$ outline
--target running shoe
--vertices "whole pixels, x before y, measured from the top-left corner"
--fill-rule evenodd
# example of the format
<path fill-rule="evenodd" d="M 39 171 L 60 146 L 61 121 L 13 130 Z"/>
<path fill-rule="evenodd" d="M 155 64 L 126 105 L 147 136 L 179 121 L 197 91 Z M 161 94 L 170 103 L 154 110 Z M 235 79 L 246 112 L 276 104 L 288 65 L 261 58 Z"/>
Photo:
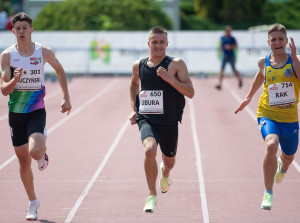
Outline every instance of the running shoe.
<path fill-rule="evenodd" d="M 214 87 L 218 90 L 221 90 L 221 85 L 217 85 Z"/>
<path fill-rule="evenodd" d="M 38 218 L 37 213 L 37 209 L 38 209 L 40 205 L 40 200 L 39 202 L 38 198 L 35 204 L 31 204 L 29 201 L 29 206 L 27 210 L 26 216 L 26 220 L 37 220 Z"/>
<path fill-rule="evenodd" d="M 161 174 L 160 183 L 159 181 L 160 188 L 162 193 L 166 193 L 168 191 L 172 181 L 168 178 L 170 177 L 164 177 L 163 174 L 164 163 L 162 162 L 161 161 L 160 168 Z"/>
<path fill-rule="evenodd" d="M 272 195 L 269 193 L 265 193 L 263 199 L 261 206 L 261 209 L 267 210 L 271 210 L 272 207 L 273 195 Z"/>
<path fill-rule="evenodd" d="M 41 159 L 37 161 L 38 163 L 38 169 L 41 171 L 45 170 L 47 167 L 49 163 L 49 159 L 47 153 L 45 153 Z"/>
<path fill-rule="evenodd" d="M 157 200 L 156 196 L 152 195 L 148 197 L 146 201 L 145 206 L 143 210 L 145 212 L 153 213 L 155 208 L 156 203 L 157 205 Z"/>
<path fill-rule="evenodd" d="M 240 80 L 239 83 L 238 87 L 239 85 L 239 88 L 242 88 L 243 84 L 242 80 Z"/>
<path fill-rule="evenodd" d="M 277 164 L 278 163 L 277 171 L 275 175 L 274 179 L 276 183 L 281 183 L 283 180 L 285 175 L 286 174 L 282 172 L 281 169 L 281 164 L 282 162 L 280 157 L 279 156 L 278 160 Z"/>

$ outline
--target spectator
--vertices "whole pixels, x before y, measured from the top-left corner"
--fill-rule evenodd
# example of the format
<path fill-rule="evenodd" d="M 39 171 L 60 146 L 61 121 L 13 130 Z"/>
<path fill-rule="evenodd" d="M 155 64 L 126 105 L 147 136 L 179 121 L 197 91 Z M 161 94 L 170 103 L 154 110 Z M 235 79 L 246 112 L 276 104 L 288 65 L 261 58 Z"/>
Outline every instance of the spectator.
<path fill-rule="evenodd" d="M 1 7 L 0 9 L 0 30 L 6 30 L 7 20 L 8 22 L 7 12 L 2 9 Z"/>

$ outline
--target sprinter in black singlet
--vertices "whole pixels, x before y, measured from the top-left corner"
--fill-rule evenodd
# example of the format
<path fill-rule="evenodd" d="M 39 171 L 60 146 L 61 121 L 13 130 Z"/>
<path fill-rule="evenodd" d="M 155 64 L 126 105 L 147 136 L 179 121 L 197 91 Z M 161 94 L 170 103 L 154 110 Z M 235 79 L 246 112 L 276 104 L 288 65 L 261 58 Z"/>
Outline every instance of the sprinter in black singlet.
<path fill-rule="evenodd" d="M 166 49 L 168 45 L 167 32 L 164 28 L 156 26 L 149 31 L 148 44 L 150 51 L 150 57 L 137 61 L 133 65 L 133 70 L 130 88 L 132 115 L 130 119 L 132 125 L 138 123 L 141 138 L 145 151 L 144 166 L 149 190 L 149 194 L 143 212 L 153 212 L 157 202 L 156 181 L 158 173 L 158 168 L 156 160 L 157 148 L 159 143 L 162 154 L 163 161 L 160 165 L 161 174 L 160 183 L 160 188 L 162 193 L 167 193 L 171 182 L 169 178 L 170 171 L 174 167 L 178 141 L 178 122 L 181 122 L 185 104 L 185 100 L 184 96 L 191 98 L 195 95 L 192 83 L 189 77 L 187 67 L 182 59 L 170 57 L 166 55 Z"/>

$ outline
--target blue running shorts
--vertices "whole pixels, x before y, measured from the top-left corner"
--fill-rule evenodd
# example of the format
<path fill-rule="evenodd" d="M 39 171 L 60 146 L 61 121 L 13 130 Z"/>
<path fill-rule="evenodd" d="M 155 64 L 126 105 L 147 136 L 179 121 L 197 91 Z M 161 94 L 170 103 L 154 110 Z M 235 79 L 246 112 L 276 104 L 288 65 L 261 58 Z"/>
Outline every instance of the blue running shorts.
<path fill-rule="evenodd" d="M 264 140 L 266 136 L 270 134 L 274 134 L 278 135 L 280 145 L 283 152 L 287 155 L 292 155 L 296 153 L 298 145 L 299 139 L 299 124 L 298 122 L 288 123 L 277 122 L 265 117 L 260 117 L 262 118 L 258 118 L 258 123 L 259 129 L 261 133 Z"/>

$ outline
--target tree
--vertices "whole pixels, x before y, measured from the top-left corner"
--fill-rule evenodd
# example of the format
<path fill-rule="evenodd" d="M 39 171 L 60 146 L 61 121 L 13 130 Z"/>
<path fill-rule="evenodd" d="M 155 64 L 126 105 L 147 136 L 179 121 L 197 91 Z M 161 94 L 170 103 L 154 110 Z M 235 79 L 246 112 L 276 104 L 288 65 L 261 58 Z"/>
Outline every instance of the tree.
<path fill-rule="evenodd" d="M 229 24 L 236 28 L 244 29 L 252 25 L 262 24 L 264 20 L 264 6 L 267 0 L 195 0 L 195 7 L 197 14 L 201 17 L 205 17 L 210 19 L 214 22 L 220 25 L 224 25 Z"/>
<path fill-rule="evenodd" d="M 265 20 L 267 24 L 280 23 L 282 23 L 288 29 L 300 29 L 300 23 L 299 25 L 300 15 L 299 13 L 300 9 L 300 2 L 297 0 L 291 0 L 287 2 L 281 2 L 277 1 L 273 2 L 269 2 L 266 6 L 266 20 Z"/>
<path fill-rule="evenodd" d="M 183 30 L 211 30 L 222 29 L 223 27 L 214 22 L 209 18 L 207 18 L 206 13 L 206 9 L 201 6 L 203 10 L 202 12 L 197 6 L 196 2 L 201 3 L 200 0 L 181 0 L 180 5 L 181 28 Z"/>
<path fill-rule="evenodd" d="M 151 0 L 100 0 L 67 0 L 56 3 L 51 2 L 42 9 L 34 21 L 34 27 L 38 30 L 147 30 L 156 25 L 160 25 L 167 29 L 172 29 L 172 24 L 170 18 L 163 12 L 159 2 Z"/>

